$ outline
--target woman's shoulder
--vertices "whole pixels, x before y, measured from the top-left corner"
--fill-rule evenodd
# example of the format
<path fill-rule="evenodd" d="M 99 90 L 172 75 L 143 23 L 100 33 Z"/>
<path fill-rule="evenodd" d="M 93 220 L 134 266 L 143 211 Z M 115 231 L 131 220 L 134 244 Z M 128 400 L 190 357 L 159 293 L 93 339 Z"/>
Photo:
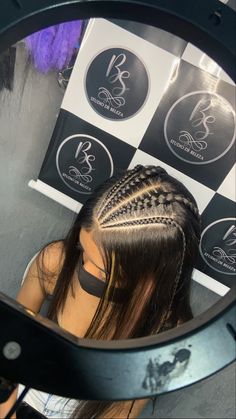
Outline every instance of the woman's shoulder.
<path fill-rule="evenodd" d="M 49 244 L 43 248 L 39 254 L 39 261 L 40 271 L 42 272 L 44 279 L 44 284 L 47 294 L 53 294 L 54 289 L 59 275 L 62 268 L 65 256 L 65 247 L 64 242 L 61 240 Z"/>
<path fill-rule="evenodd" d="M 47 266 L 49 268 L 54 268 L 60 263 L 64 260 L 65 248 L 64 242 L 63 240 L 59 240 L 51 243 L 45 246 L 42 251 L 43 252 L 44 262 Z"/>

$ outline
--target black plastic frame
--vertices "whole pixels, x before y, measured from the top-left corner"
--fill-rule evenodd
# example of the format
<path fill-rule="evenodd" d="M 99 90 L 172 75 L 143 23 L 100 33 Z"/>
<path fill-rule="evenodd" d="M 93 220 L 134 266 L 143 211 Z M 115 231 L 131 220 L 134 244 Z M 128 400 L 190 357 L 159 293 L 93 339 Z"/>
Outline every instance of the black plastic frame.
<path fill-rule="evenodd" d="M 88 340 L 79 340 L 59 328 L 53 323 L 39 316 L 35 316 L 13 300 L 0 293 L 0 375 L 14 382 L 20 382 L 28 386 L 51 393 L 73 398 L 84 399 L 121 400 L 148 397 L 186 387 L 215 373 L 235 361 L 236 319 L 235 284 L 228 294 L 203 314 L 176 329 L 150 337 L 132 340 L 107 342 Z M 179 36 L 200 48 L 217 62 L 235 81 L 235 40 L 233 34 L 235 23 L 235 12 L 225 5 L 215 0 L 199 0 L 195 2 L 187 0 L 148 0 L 142 1 L 102 0 L 83 1 L 37 0 L 1 0 L 0 9 L 0 51 L 33 32 L 59 22 L 83 18 L 98 17 L 134 20 L 155 26 Z"/>
<path fill-rule="evenodd" d="M 0 9 L 0 51 L 31 33 L 51 25 L 65 21 L 94 17 L 113 18 L 137 21 L 161 28 L 178 36 L 200 48 L 222 66 L 232 79 L 235 79 L 235 53 L 236 43 L 233 31 L 235 24 L 235 12 L 226 5 L 216 0 L 199 0 L 195 2 L 187 0 L 147 0 L 143 1 L 133 0 L 51 0 L 1 0 Z"/>

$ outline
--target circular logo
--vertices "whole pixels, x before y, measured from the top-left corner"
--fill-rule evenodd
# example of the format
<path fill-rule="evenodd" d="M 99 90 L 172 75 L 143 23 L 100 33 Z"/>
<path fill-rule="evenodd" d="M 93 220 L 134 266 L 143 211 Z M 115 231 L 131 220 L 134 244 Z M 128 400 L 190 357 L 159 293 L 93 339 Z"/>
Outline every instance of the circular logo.
<path fill-rule="evenodd" d="M 164 124 L 164 134 L 166 142 L 171 152 L 180 159 L 188 163 L 201 165 L 216 161 L 227 153 L 234 142 L 236 129 L 235 113 L 230 103 L 224 98 L 218 94 L 206 91 L 194 91 L 179 98 L 171 107 L 166 116 Z"/>
<path fill-rule="evenodd" d="M 216 221 L 207 226 L 204 230 L 201 237 L 200 246 L 200 252 L 202 257 L 207 264 L 209 266 L 216 271 L 222 273 L 229 275 L 235 275 L 236 271 L 236 218 L 224 218 Z"/>
<path fill-rule="evenodd" d="M 123 48 L 110 48 L 98 54 L 89 65 L 87 71 L 85 79 L 85 89 L 89 103 L 98 114 L 108 119 L 117 121 L 126 119 L 135 115 L 143 106 L 147 98 L 149 90 L 149 79 L 147 71 L 143 62 L 132 52 Z"/>
<path fill-rule="evenodd" d="M 112 176 L 114 167 L 112 158 L 110 153 L 101 141 L 91 136 L 82 134 L 78 134 L 67 137 L 61 144 L 57 151 L 56 158 L 56 164 L 59 175 L 64 183 L 71 189 L 76 192 L 84 194 L 90 194 L 98 185 L 111 176 Z"/>

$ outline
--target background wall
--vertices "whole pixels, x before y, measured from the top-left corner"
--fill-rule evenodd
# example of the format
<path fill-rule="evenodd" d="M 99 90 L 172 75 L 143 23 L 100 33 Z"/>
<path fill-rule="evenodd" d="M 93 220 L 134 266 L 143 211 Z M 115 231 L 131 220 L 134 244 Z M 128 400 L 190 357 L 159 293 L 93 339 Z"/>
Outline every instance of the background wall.
<path fill-rule="evenodd" d="M 72 212 L 28 187 L 27 184 L 30 179 L 36 179 L 42 163 L 53 129 L 64 91 L 59 87 L 55 73 L 43 76 L 34 71 L 27 61 L 23 45 L 18 43 L 16 61 L 14 92 L 10 93 L 4 89 L 0 95 L 0 243 L 0 258 L 1 262 L 0 291 L 12 297 L 16 295 L 25 268 L 29 260 L 42 245 L 52 240 L 62 237 L 68 229 L 75 216 Z M 158 400 L 154 418 L 235 418 L 235 368 L 231 365 L 216 375 L 191 387 L 161 396 Z M 197 315 L 218 300 L 219 296 L 194 282 L 192 294 L 192 301 L 193 311 Z M 142 417 L 151 417 L 151 403 L 143 412 Z"/>
<path fill-rule="evenodd" d="M 12 93 L 6 90 L 1 91 L 0 102 L 0 177 L 1 181 L 0 190 L 1 209 L 0 214 L 1 225 L 0 230 L 0 252 L 1 258 L 4 262 L 1 268 L 1 291 L 5 292 L 14 297 L 16 293 L 27 262 L 43 244 L 60 237 L 64 235 L 72 221 L 74 214 L 70 211 L 30 189 L 27 185 L 29 180 L 36 177 L 40 169 L 42 161 L 50 139 L 64 92 L 58 85 L 55 74 L 43 76 L 32 70 L 28 62 L 23 44 L 19 44 L 17 48 L 15 72 L 14 89 Z"/>

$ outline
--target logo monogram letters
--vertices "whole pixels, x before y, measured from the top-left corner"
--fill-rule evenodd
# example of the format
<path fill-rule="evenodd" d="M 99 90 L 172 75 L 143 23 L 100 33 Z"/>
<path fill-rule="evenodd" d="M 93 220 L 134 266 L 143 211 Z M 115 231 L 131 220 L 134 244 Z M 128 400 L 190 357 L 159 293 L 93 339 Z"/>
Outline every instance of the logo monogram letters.
<path fill-rule="evenodd" d="M 220 260 L 224 260 L 228 263 L 232 264 L 236 262 L 236 249 L 235 249 L 230 246 L 233 246 L 236 242 L 236 226 L 232 225 L 226 232 L 222 240 L 224 240 L 223 241 L 225 245 L 225 249 L 224 251 L 221 247 L 215 246 L 213 249 L 212 255 L 216 257 Z"/>
<path fill-rule="evenodd" d="M 167 113 L 164 124 L 164 133 L 167 145 L 178 158 L 189 163 L 196 164 L 206 164 L 217 160 L 223 156 L 229 149 L 235 140 L 235 113 L 233 108 L 229 102 L 223 97 L 216 93 L 205 91 L 195 91 L 185 95 L 180 98 L 172 105 Z M 224 135 L 224 140 L 221 139 Z"/>
<path fill-rule="evenodd" d="M 106 72 L 106 77 L 108 80 L 109 84 L 113 85 L 118 82 L 118 86 L 114 86 L 111 91 L 110 91 L 104 87 L 99 88 L 98 98 L 110 106 L 117 108 L 125 105 L 126 101 L 122 96 L 128 89 L 125 84 L 124 79 L 128 79 L 130 77 L 130 73 L 125 70 L 121 70 L 121 68 L 126 61 L 126 56 L 124 53 L 117 56 L 114 54 L 111 59 Z"/>
<path fill-rule="evenodd" d="M 84 142 L 84 143 L 81 141 L 78 146 L 75 154 L 75 158 L 81 166 L 80 169 L 72 165 L 69 166 L 69 174 L 75 178 L 87 183 L 92 181 L 93 179 L 90 173 L 94 170 L 90 162 L 95 161 L 95 156 L 91 154 L 90 156 L 87 152 L 91 147 L 91 142 L 89 141 Z"/>

